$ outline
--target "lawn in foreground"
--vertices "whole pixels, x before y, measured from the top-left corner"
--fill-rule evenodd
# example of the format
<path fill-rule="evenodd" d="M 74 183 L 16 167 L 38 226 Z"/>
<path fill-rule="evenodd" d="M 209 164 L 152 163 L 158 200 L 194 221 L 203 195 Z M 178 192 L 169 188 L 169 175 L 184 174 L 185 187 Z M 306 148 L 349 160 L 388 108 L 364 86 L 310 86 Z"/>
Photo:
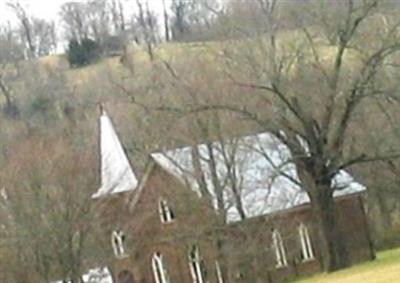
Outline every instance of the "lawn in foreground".
<path fill-rule="evenodd" d="M 291 283 L 363 283 L 393 283 L 400 282 L 400 248 L 379 252 L 375 261 L 369 262 L 354 266 L 348 269 L 328 274 L 322 274 L 307 278 L 291 281 Z"/>

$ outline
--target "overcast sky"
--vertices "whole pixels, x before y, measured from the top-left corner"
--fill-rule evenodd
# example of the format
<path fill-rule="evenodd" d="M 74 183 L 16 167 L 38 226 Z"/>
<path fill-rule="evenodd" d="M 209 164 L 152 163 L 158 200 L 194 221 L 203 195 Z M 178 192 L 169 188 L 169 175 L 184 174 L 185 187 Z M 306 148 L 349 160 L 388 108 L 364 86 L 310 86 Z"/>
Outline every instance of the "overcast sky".
<path fill-rule="evenodd" d="M 21 0 L 21 3 L 27 4 L 26 5 L 28 12 L 38 17 L 58 21 L 58 12 L 61 5 L 66 2 L 71 2 L 71 0 Z M 15 17 L 12 13 L 8 7 L 7 9 L 6 3 L 10 0 L 0 0 L 0 23 L 4 23 L 8 21 L 15 22 Z M 162 0 L 149 0 L 149 5 L 159 13 L 162 8 Z M 128 1 L 132 3 L 127 4 L 127 6 L 133 5 L 133 1 Z M 124 2 L 129 2 L 126 0 L 124 0 Z"/>
<path fill-rule="evenodd" d="M 25 7 L 27 11 L 30 15 L 48 20 L 52 20 L 56 22 L 56 26 L 58 27 L 58 32 L 59 39 L 56 53 L 64 52 L 66 44 L 62 39 L 63 28 L 59 28 L 62 26 L 59 19 L 59 11 L 62 4 L 68 2 L 84 2 L 86 1 L 68 0 L 19 0 L 21 4 Z M 10 8 L 5 4 L 11 0 L 0 0 L 0 25 L 9 22 L 13 25 L 17 24 L 16 18 Z M 151 8 L 156 12 L 159 16 L 162 15 L 162 0 L 148 0 Z M 135 1 L 129 0 L 122 0 L 124 3 L 125 11 L 128 15 L 134 6 Z M 166 0 L 167 5 L 170 5 L 170 0 Z"/>
<path fill-rule="evenodd" d="M 27 10 L 37 17 L 56 20 L 57 18 L 59 7 L 68 0 L 26 0 L 22 2 L 27 4 Z M 0 21 L 3 23 L 7 21 L 13 22 L 16 18 L 14 16 L 6 5 L 8 0 L 0 0 Z"/>

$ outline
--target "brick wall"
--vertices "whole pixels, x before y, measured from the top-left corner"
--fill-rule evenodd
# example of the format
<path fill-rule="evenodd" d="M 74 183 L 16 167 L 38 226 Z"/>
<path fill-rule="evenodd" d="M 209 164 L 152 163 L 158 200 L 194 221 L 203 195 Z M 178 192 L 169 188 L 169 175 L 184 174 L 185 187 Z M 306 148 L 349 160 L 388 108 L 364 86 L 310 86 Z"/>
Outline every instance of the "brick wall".
<path fill-rule="evenodd" d="M 311 274 L 321 270 L 320 257 L 316 227 L 313 223 L 310 205 L 304 205 L 284 211 L 251 219 L 230 225 L 227 230 L 227 237 L 225 251 L 229 273 L 230 282 L 280 282 L 285 279 L 301 275 Z M 371 242 L 366 216 L 362 206 L 362 200 L 360 195 L 356 194 L 336 199 L 339 226 L 343 234 L 349 254 L 351 263 L 374 259 L 374 253 Z M 276 259 L 272 242 L 272 229 L 277 229 L 282 235 L 288 263 L 287 267 L 276 268 Z M 307 261 L 301 260 L 301 247 L 298 227 L 301 223 L 305 224 L 309 231 L 315 259 Z"/>
<path fill-rule="evenodd" d="M 124 229 L 127 236 L 127 245 L 129 257 L 122 259 L 115 259 L 112 268 L 115 277 L 123 270 L 129 270 L 134 276 L 135 282 L 146 283 L 154 283 L 154 278 L 151 263 L 152 255 L 157 252 L 163 255 L 171 282 L 192 282 L 188 259 L 190 247 L 195 244 L 199 247 L 200 254 L 206 267 L 207 283 L 217 283 L 215 268 L 215 261 L 218 257 L 215 236 L 215 225 L 217 221 L 217 215 L 204 199 L 186 188 L 184 184 L 155 165 L 151 172 L 144 188 L 133 210 L 129 212 L 129 220 Z M 168 205 L 174 213 L 175 219 L 170 223 L 162 223 L 160 218 L 158 205 L 160 198 L 167 201 Z"/>
<path fill-rule="evenodd" d="M 188 257 L 190 247 L 194 244 L 198 245 L 207 272 L 207 283 L 217 283 L 215 260 L 219 261 L 224 274 L 225 283 L 275 283 L 291 277 L 319 272 L 320 267 L 318 243 L 309 205 L 299 206 L 285 211 L 249 219 L 238 223 L 221 226 L 216 213 L 205 200 L 189 189 L 180 181 L 153 163 L 144 188 L 133 209 L 126 209 L 135 197 L 131 195 L 121 195 L 107 204 L 120 207 L 108 209 L 109 225 L 123 225 L 127 240 L 128 257 L 113 260 L 111 268 L 115 277 L 122 271 L 127 270 L 134 276 L 134 282 L 147 283 L 155 283 L 150 260 L 155 252 L 162 253 L 172 283 L 188 283 L 193 281 L 190 273 Z M 361 197 L 357 194 L 336 199 L 339 225 L 342 230 L 350 253 L 351 261 L 354 263 L 374 258 L 374 254 L 369 236 L 367 219 L 363 210 Z M 307 261 L 302 261 L 298 227 L 302 223 L 308 227 L 315 259 Z M 271 237 L 272 229 L 277 229 L 281 234 L 287 257 L 288 266 L 276 268 L 276 260 Z M 175 216 L 174 222 L 163 224 L 160 219 L 158 205 L 160 197 L 165 200 L 173 211 Z M 120 214 L 122 211 L 124 215 L 113 218 L 114 213 Z"/>

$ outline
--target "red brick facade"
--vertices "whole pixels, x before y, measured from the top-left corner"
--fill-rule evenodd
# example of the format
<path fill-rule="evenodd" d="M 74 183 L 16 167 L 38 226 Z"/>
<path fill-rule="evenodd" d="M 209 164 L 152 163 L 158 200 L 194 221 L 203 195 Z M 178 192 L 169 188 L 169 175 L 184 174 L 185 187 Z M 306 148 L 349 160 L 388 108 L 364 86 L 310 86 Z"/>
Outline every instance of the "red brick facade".
<path fill-rule="evenodd" d="M 158 283 L 154 277 L 152 266 L 152 258 L 153 254 L 162 255 L 164 266 L 169 278 L 169 283 L 198 283 L 193 281 L 189 260 L 189 253 L 194 245 L 198 247 L 201 261 L 202 273 L 205 278 L 204 283 L 219 283 L 216 261 L 220 265 L 224 283 L 266 283 L 278 282 L 290 277 L 318 272 L 320 268 L 319 252 L 315 229 L 312 223 L 310 205 L 305 205 L 227 225 L 221 225 L 215 210 L 211 208 L 208 201 L 200 197 L 177 178 L 167 173 L 154 163 L 149 165 L 147 174 L 135 193 L 119 194 L 115 199 L 108 202 L 106 206 L 111 206 L 109 211 L 109 225 L 115 229 L 123 229 L 126 236 L 126 256 L 112 260 L 111 268 L 115 281 L 119 283 Z M 373 259 L 374 255 L 368 229 L 367 220 L 363 209 L 361 194 L 354 194 L 336 199 L 339 226 L 342 230 L 352 263 Z M 314 259 L 306 261 L 302 260 L 302 253 L 299 234 L 299 228 L 301 224 L 308 228 Z M 276 268 L 276 256 L 272 241 L 272 231 L 280 231 L 287 264 L 281 267 Z M 159 211 L 159 200 L 165 200 L 173 213 L 174 219 L 168 223 L 162 223 Z M 118 210 L 120 216 L 115 216 Z"/>
<path fill-rule="evenodd" d="M 246 220 L 229 226 L 229 236 L 227 240 L 226 256 L 229 269 L 229 282 L 245 282 L 266 283 L 279 282 L 287 278 L 314 273 L 320 271 L 320 252 L 317 239 L 317 232 L 313 224 L 310 205 L 308 204 L 272 214 Z M 350 256 L 349 260 L 352 264 L 375 258 L 368 228 L 368 224 L 362 204 L 362 198 L 359 193 L 347 196 L 336 198 L 336 204 L 339 226 L 342 232 Z M 272 242 L 272 230 L 278 230 L 282 236 L 287 259 L 287 266 L 276 268 L 276 259 Z M 308 229 L 312 245 L 314 260 L 302 261 L 299 228 L 301 224 L 305 225 Z M 236 251 L 240 255 L 235 255 Z"/>

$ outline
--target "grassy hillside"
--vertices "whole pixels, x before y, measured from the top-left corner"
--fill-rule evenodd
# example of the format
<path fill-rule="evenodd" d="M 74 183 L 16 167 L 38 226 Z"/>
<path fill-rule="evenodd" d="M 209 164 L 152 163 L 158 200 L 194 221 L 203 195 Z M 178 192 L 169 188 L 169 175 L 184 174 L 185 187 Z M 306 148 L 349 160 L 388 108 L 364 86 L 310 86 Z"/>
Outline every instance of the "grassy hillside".
<path fill-rule="evenodd" d="M 376 261 L 360 264 L 349 269 L 329 274 L 323 274 L 308 278 L 293 281 L 290 283 L 394 283 L 400 281 L 400 249 L 392 249 L 394 250 L 389 250 L 378 253 Z"/>

